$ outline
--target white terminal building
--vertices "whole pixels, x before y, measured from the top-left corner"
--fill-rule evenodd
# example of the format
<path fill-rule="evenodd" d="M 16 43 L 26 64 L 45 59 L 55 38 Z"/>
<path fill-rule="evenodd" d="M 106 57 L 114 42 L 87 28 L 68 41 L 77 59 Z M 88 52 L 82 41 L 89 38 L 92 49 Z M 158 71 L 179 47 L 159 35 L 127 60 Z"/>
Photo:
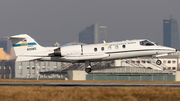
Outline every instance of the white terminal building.
<path fill-rule="evenodd" d="M 137 67 L 141 68 L 141 67 L 149 69 L 161 70 L 170 71 L 176 71 L 180 69 L 178 63 L 179 65 L 179 56 L 177 55 L 170 55 L 166 56 L 160 57 L 157 59 L 161 60 L 162 64 L 160 65 L 158 65 L 156 64 L 157 58 L 147 57 L 135 58 L 127 59 L 123 59 L 115 60 L 115 66 L 128 66 Z"/>

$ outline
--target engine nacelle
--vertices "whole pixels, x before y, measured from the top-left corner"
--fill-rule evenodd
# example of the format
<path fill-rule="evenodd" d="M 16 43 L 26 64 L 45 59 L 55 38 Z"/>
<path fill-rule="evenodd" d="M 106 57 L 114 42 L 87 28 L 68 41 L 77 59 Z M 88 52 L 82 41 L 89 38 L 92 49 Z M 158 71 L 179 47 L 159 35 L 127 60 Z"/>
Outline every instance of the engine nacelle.
<path fill-rule="evenodd" d="M 66 46 L 59 48 L 55 50 L 54 51 L 54 55 L 59 56 L 64 56 L 71 55 L 82 54 L 82 46 L 80 45 L 74 45 L 70 46 Z"/>

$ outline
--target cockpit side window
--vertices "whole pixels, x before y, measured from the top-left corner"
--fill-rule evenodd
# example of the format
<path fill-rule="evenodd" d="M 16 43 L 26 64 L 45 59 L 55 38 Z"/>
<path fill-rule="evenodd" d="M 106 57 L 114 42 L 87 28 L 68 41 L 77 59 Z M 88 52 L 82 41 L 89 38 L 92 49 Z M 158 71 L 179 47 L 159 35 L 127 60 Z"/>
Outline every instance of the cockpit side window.
<path fill-rule="evenodd" d="M 145 41 L 141 41 L 140 44 L 140 45 L 147 46 L 154 46 L 154 43 L 147 41 L 149 40 L 143 40 Z"/>

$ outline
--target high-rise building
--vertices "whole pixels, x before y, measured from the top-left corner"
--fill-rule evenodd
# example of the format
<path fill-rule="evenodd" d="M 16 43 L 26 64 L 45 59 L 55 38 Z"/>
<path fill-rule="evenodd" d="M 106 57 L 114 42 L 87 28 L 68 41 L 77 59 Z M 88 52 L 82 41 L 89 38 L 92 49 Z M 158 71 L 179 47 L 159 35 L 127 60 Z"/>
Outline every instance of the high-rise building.
<path fill-rule="evenodd" d="M 88 27 L 87 27 L 79 33 L 79 42 L 86 43 L 87 44 L 102 43 L 104 39 L 105 40 L 106 40 L 107 30 L 106 26 L 101 26 L 97 23 L 92 25 L 91 25 Z"/>
<path fill-rule="evenodd" d="M 6 53 L 10 53 L 11 48 L 11 44 L 10 40 L 4 39 L 0 39 L 0 48 L 3 48 Z"/>
<path fill-rule="evenodd" d="M 170 19 L 171 20 L 165 20 L 164 18 L 163 23 L 163 45 L 166 46 L 174 48 L 178 50 L 180 50 L 179 36 L 178 27 L 178 23 L 176 19 L 172 19 L 172 13 Z"/>

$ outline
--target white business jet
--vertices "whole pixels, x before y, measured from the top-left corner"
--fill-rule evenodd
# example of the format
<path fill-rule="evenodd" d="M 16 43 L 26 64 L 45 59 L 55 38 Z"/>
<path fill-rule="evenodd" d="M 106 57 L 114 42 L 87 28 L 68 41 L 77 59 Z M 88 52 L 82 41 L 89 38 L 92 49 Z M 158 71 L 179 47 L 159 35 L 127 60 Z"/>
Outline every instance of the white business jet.
<path fill-rule="evenodd" d="M 50 61 L 71 62 L 73 63 L 78 62 L 84 62 L 85 64 L 85 71 L 88 73 L 92 72 L 91 71 L 91 66 L 90 62 L 101 61 L 111 60 L 118 59 L 130 58 L 146 56 L 156 56 L 156 57 L 164 55 L 168 55 L 169 53 L 176 52 L 176 49 L 168 47 L 163 46 L 159 46 L 152 42 L 146 39 L 136 40 L 130 40 L 115 42 L 106 43 L 106 42 L 98 44 L 92 44 L 86 45 L 82 44 L 76 45 L 67 46 L 59 47 L 43 47 L 38 44 L 35 40 L 28 35 L 26 34 L 22 34 L 18 35 L 15 35 L 8 38 L 12 41 L 16 56 L 16 61 L 24 61 L 35 60 Z M 159 65 L 161 64 L 161 60 L 157 60 L 156 64 Z"/>

